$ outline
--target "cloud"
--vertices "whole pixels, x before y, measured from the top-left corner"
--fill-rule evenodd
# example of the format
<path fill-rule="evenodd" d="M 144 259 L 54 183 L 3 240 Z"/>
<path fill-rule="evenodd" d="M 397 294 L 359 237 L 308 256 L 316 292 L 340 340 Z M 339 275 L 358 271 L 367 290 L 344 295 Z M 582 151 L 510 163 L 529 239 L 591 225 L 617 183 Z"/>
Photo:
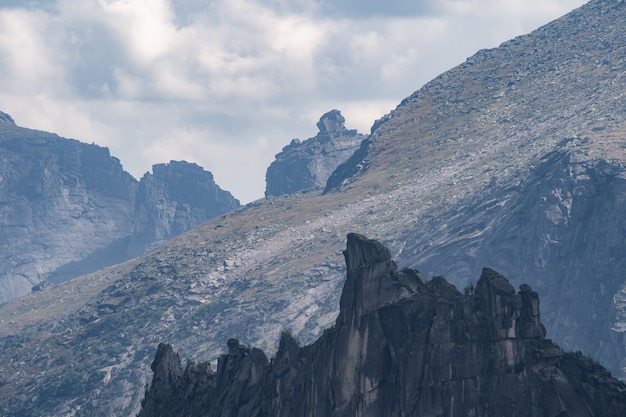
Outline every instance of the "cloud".
<path fill-rule="evenodd" d="M 316 135 L 316 122 L 322 114 L 333 108 L 341 109 L 348 127 L 367 133 L 372 123 L 429 80 L 473 54 L 478 49 L 495 46 L 512 37 L 526 32 L 582 4 L 582 0 L 449 0 L 412 2 L 405 0 L 383 2 L 346 0 L 65 0 L 16 1 L 4 0 L 0 5 L 0 110 L 11 114 L 18 124 L 108 146 L 134 176 L 139 177 L 154 164 L 180 158 L 195 162 L 213 172 L 217 183 L 246 203 L 263 195 L 265 170 L 274 157 L 294 136 L 303 139 Z"/>
<path fill-rule="evenodd" d="M 27 94 L 52 88 L 58 93 L 58 82 L 62 80 L 64 71 L 63 58 L 64 54 L 62 48 L 59 47 L 60 40 L 52 28 L 53 24 L 46 13 L 39 11 L 29 12 L 19 9 L 12 9 L 0 14 L 0 51 L 2 51 L 0 73 L 5 82 L 3 89 L 18 93 L 23 92 Z"/>
<path fill-rule="evenodd" d="M 319 0 L 320 5 L 325 14 L 329 16 L 337 16 L 351 18 L 367 18 L 377 16 L 393 17 L 422 16 L 435 13 L 438 8 L 438 2 L 430 0 L 423 1 L 387 0 L 383 2 L 376 0 Z"/>

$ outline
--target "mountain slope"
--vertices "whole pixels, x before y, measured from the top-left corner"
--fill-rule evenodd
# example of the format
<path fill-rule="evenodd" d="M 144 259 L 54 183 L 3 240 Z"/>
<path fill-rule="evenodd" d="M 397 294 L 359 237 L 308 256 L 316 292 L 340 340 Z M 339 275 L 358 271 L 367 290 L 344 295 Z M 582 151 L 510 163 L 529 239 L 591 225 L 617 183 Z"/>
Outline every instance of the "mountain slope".
<path fill-rule="evenodd" d="M 138 409 L 154 351 L 160 342 L 172 342 L 183 357 L 198 359 L 218 356 L 223 341 L 233 337 L 271 352 L 284 329 L 304 342 L 312 341 L 336 320 L 340 290 L 345 272 L 340 253 L 346 233 L 359 232 L 383 241 L 400 264 L 417 268 L 428 275 L 443 275 L 460 288 L 470 284 L 484 266 L 494 267 L 518 286 L 521 278 L 542 294 L 543 321 L 554 340 L 566 349 L 591 354 L 616 375 L 623 375 L 626 294 L 623 261 L 624 160 L 626 68 L 626 4 L 607 0 L 592 2 L 530 34 L 478 54 L 424 86 L 378 122 L 358 152 L 332 175 L 324 195 L 315 191 L 259 201 L 203 224 L 136 260 L 0 306 L 0 399 L 0 408 L 6 415 L 17 409 L 33 415 L 133 415 Z M 67 363 L 78 363 L 68 373 Z"/>

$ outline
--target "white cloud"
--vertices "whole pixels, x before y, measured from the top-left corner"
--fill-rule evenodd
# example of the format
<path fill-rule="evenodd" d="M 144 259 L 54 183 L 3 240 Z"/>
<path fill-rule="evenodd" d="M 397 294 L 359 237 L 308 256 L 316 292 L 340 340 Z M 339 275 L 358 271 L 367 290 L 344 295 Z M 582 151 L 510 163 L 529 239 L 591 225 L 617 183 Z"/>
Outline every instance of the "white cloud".
<path fill-rule="evenodd" d="M 99 0 L 100 12 L 96 15 L 103 19 L 111 30 L 118 36 L 121 45 L 126 45 L 128 49 L 128 58 L 139 65 L 150 65 L 158 58 L 169 51 L 174 44 L 178 35 L 174 23 L 174 15 L 168 0 Z"/>
<path fill-rule="evenodd" d="M 214 173 L 217 183 L 244 202 L 263 196 L 265 170 L 274 157 L 293 137 L 306 138 L 316 135 L 316 122 L 323 113 L 334 108 L 342 110 L 347 126 L 367 133 L 372 123 L 431 78 L 457 64 L 480 48 L 493 47 L 512 37 L 528 31 L 582 4 L 582 0 L 449 0 L 417 2 L 398 0 L 387 2 L 343 0 L 61 0 L 15 1 L 3 0 L 0 11 L 0 110 L 11 114 L 19 125 L 51 131 L 108 147 L 137 178 L 154 164 L 180 158 L 195 162 Z"/>
<path fill-rule="evenodd" d="M 3 79 L 3 90 L 17 93 L 31 94 L 51 89 L 56 94 L 60 94 L 58 82 L 62 82 L 64 72 L 63 62 L 65 55 L 64 51 L 58 45 L 62 42 L 54 29 L 55 23 L 48 14 L 40 11 L 29 12 L 21 9 L 12 9 L 0 13 L 0 56 L 1 62 L 0 73 Z"/>

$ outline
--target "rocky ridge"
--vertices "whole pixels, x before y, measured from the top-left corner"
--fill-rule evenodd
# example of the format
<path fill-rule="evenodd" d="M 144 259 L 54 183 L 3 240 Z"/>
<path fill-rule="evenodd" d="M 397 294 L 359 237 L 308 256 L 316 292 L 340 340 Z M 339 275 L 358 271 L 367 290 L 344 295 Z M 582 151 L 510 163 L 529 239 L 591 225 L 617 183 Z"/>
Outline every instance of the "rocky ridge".
<path fill-rule="evenodd" d="M 492 266 L 515 282 L 521 278 L 542 294 L 542 320 L 552 338 L 566 349 L 595 357 L 615 375 L 624 377 L 625 315 L 622 232 L 623 191 L 626 121 L 624 109 L 626 24 L 626 5 L 622 2 L 596 0 L 529 34 L 477 54 L 424 86 L 379 120 L 355 159 L 326 193 L 298 193 L 254 202 L 184 233 L 140 258 L 0 306 L 0 413 L 7 415 L 18 409 L 22 415 L 136 415 L 156 345 L 163 341 L 174 342 L 182 356 L 195 360 L 218 357 L 223 341 L 231 337 L 274 353 L 282 330 L 288 330 L 303 343 L 312 342 L 336 321 L 345 269 L 341 257 L 345 234 L 354 230 L 382 240 L 399 263 L 417 268 L 429 276 L 441 274 L 461 289 L 486 266 Z M 584 260 L 585 275 L 577 274 L 569 264 L 589 241 L 599 248 Z M 500 263 L 499 258 L 511 260 L 513 267 Z M 571 311 L 579 305 L 584 314 Z"/>
<path fill-rule="evenodd" d="M 142 254 L 169 239 L 206 221 L 239 207 L 239 202 L 228 192 L 221 189 L 214 181 L 213 175 L 196 164 L 179 161 L 170 161 L 170 163 L 153 165 L 151 173 L 146 173 L 139 182 L 136 200 L 134 223 L 129 245 L 129 254 L 136 256 Z"/>
<path fill-rule="evenodd" d="M 136 181 L 124 171 L 118 160 L 110 156 L 108 149 L 59 137 L 53 134 L 17 127 L 9 116 L 3 113 L 0 129 L 0 255 L 0 303 L 31 291 L 33 286 L 46 280 L 57 268 L 86 257 L 100 248 L 104 248 L 112 242 L 124 238 L 132 228 Z"/>
<path fill-rule="evenodd" d="M 15 123 L 12 117 L 9 115 L 3 112 L 0 112 L 0 122 L 8 123 L 11 124 L 15 125 Z"/>
<path fill-rule="evenodd" d="M 111 156 L 107 148 L 63 138 L 53 134 L 19 127 L 8 114 L 0 113 L 0 260 L 0 302 L 85 274 L 145 253 L 147 249 L 202 222 L 239 206 L 239 202 L 216 185 L 211 174 L 194 164 L 173 162 L 153 166 L 154 174 L 146 174 L 139 183 L 123 169 L 118 159 Z"/>
<path fill-rule="evenodd" d="M 388 249 L 378 242 L 350 233 L 345 252 L 347 274 L 336 324 L 311 345 L 300 347 L 290 333 L 283 333 L 276 355 L 270 361 L 261 350 L 242 345 L 235 339 L 228 340 L 228 353 L 220 356 L 215 373 L 208 363 L 188 363 L 185 369 L 170 345 L 160 344 L 151 366 L 154 376 L 138 417 L 213 416 L 348 416 L 379 417 L 494 415 L 499 416 L 622 416 L 626 411 L 626 385 L 615 379 L 602 367 L 579 354 L 565 353 L 548 338 L 540 319 L 538 294 L 524 283 L 517 294 L 506 278 L 491 269 L 484 269 L 475 287 L 467 287 L 464 295 L 440 276 L 429 281 L 418 271 L 410 269 L 398 270 Z"/>
<path fill-rule="evenodd" d="M 320 189 L 324 188 L 328 179 L 336 168 L 350 157 L 359 147 L 361 143 L 366 137 L 355 130 L 350 130 L 345 127 L 345 119 L 338 110 L 331 110 L 323 115 L 317 124 L 319 131 L 315 137 L 302 141 L 294 139 L 276 156 L 276 160 L 267 168 L 265 196 L 276 196 L 314 189 Z"/>

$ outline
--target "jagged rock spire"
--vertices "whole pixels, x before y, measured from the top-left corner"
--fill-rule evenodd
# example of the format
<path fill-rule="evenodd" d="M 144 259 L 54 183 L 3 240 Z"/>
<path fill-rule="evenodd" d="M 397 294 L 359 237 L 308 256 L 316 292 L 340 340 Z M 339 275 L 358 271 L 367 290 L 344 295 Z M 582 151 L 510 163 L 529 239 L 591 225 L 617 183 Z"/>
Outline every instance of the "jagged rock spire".
<path fill-rule="evenodd" d="M 409 269 L 398 271 L 388 249 L 378 242 L 357 234 L 350 234 L 345 252 L 348 273 L 341 300 L 341 311 L 335 327 L 328 330 L 312 345 L 301 347 L 288 332 L 283 333 L 276 356 L 269 362 L 261 351 L 241 345 L 237 339 L 228 340 L 228 352 L 219 359 L 216 377 L 200 396 L 184 394 L 198 385 L 187 369 L 181 378 L 180 364 L 169 350 L 159 349 L 154 365 L 155 381 L 147 394 L 146 404 L 176 402 L 185 395 L 191 403 L 182 403 L 191 413 L 155 413 L 145 408 L 138 416 L 258 417 L 327 416 L 394 417 L 491 415 L 508 417 L 550 415 L 621 417 L 626 414 L 626 385 L 610 377 L 607 371 L 580 355 L 564 353 L 549 340 L 544 339 L 545 331 L 539 320 L 538 297 L 528 285 L 522 285 L 518 294 L 505 277 L 488 268 L 484 268 L 474 293 L 463 295 L 441 276 L 428 281 L 418 272 Z M 162 391 L 164 374 L 174 378 L 171 394 Z M 170 373 L 168 365 L 177 368 Z"/>

